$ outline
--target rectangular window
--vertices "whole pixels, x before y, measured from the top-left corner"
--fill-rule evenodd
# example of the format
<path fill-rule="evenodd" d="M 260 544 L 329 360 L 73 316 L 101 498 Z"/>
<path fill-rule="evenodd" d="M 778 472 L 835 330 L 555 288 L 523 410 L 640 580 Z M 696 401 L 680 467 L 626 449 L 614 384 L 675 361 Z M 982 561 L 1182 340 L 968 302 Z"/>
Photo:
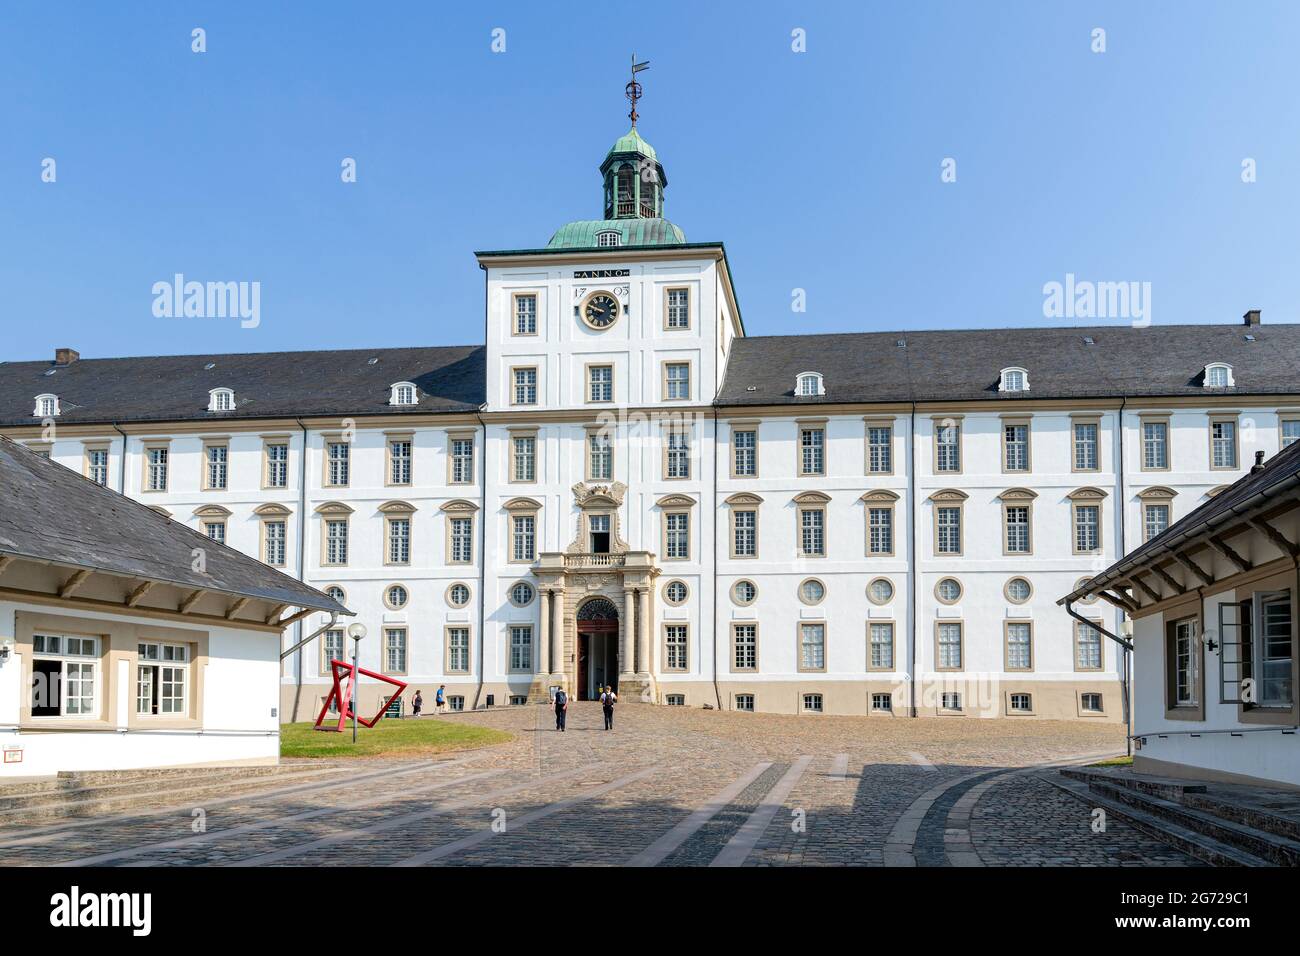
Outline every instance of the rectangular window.
<path fill-rule="evenodd" d="M 449 710 L 453 712 L 460 712 L 464 710 L 465 699 L 463 695 L 449 695 L 447 699 L 448 701 Z"/>
<path fill-rule="evenodd" d="M 754 712 L 754 695 L 750 694 L 737 694 L 735 697 L 735 710 L 739 711 Z"/>
<path fill-rule="evenodd" d="M 1143 444 L 1143 469 L 1150 470 L 1163 470 L 1169 468 L 1168 429 L 1168 422 L 1161 422 L 1149 421 L 1142 424 Z"/>
<path fill-rule="evenodd" d="M 685 706 L 685 695 L 681 694 L 666 694 L 665 701 L 667 706 Z"/>
<path fill-rule="evenodd" d="M 1080 701 L 1080 708 L 1083 712 L 1090 713 L 1103 713 L 1103 701 L 1102 694 L 1090 692 L 1081 694 Z"/>
<path fill-rule="evenodd" d="M 602 431 L 590 433 L 588 437 L 589 467 L 589 480 L 611 480 L 613 476 L 613 447 L 609 437 Z"/>
<path fill-rule="evenodd" d="M 390 483 L 394 485 L 410 485 L 412 481 L 412 442 L 409 438 L 389 441 L 390 471 Z"/>
<path fill-rule="evenodd" d="M 447 648 L 448 672 L 460 673 L 469 671 L 469 658 L 470 648 L 469 629 L 465 627 L 447 627 Z"/>
<path fill-rule="evenodd" d="M 267 488 L 282 488 L 287 487 L 288 464 L 288 444 L 277 442 L 265 444 L 265 480 Z"/>
<path fill-rule="evenodd" d="M 326 481 L 327 486 L 334 487 L 341 487 L 349 485 L 350 473 L 350 444 L 345 441 L 329 441 L 326 445 L 327 468 Z"/>
<path fill-rule="evenodd" d="M 1175 622 L 1172 646 L 1173 688 L 1173 702 L 1176 707 L 1190 707 L 1196 705 L 1198 684 L 1197 671 L 1197 644 L 1195 636 L 1195 620 L 1188 620 Z"/>
<path fill-rule="evenodd" d="M 206 445 L 205 450 L 205 490 L 223 490 L 227 488 L 228 478 L 228 445 Z"/>
<path fill-rule="evenodd" d="M 666 528 L 666 556 L 671 559 L 687 560 L 690 556 L 689 525 L 689 514 L 684 512 L 665 514 Z"/>
<path fill-rule="evenodd" d="M 1075 670 L 1098 670 L 1102 668 L 1102 636 L 1099 630 L 1094 626 L 1075 622 Z"/>
<path fill-rule="evenodd" d="M 98 656 L 98 638 L 55 635 L 33 635 L 31 717 L 79 716 L 86 717 L 97 714 Z"/>
<path fill-rule="evenodd" d="M 203 527 L 205 533 L 209 539 L 221 544 L 225 544 L 227 525 L 224 520 L 204 522 Z"/>
<path fill-rule="evenodd" d="M 888 693 L 873 693 L 871 696 L 871 708 L 873 711 L 886 712 L 892 712 L 892 695 Z"/>
<path fill-rule="evenodd" d="M 667 310 L 666 325 L 667 329 L 690 329 L 690 303 L 689 288 L 671 288 L 666 291 L 666 306 Z"/>
<path fill-rule="evenodd" d="M 733 670 L 755 670 L 757 666 L 757 624 L 733 624 Z"/>
<path fill-rule="evenodd" d="M 536 438 L 532 436 L 517 436 L 512 439 L 513 458 L 512 471 L 512 482 L 532 482 L 536 480 Z"/>
<path fill-rule="evenodd" d="M 734 557 L 756 557 L 756 532 L 757 512 L 752 510 L 735 510 L 733 514 L 734 538 Z"/>
<path fill-rule="evenodd" d="M 513 405 L 533 405 L 537 403 L 537 368 L 525 368 L 515 369 L 513 373 Z"/>
<path fill-rule="evenodd" d="M 87 477 L 101 486 L 106 486 L 108 481 L 108 472 L 109 450 L 105 448 L 93 448 L 86 451 L 87 466 Z"/>
<path fill-rule="evenodd" d="M 802 699 L 803 711 L 811 713 L 823 713 L 823 696 L 820 694 L 803 694 Z"/>
<path fill-rule="evenodd" d="M 958 623 L 941 623 L 937 625 L 938 633 L 938 668 L 946 670 L 958 670 L 962 668 L 962 625 Z"/>
<path fill-rule="evenodd" d="M 666 471 L 666 478 L 673 479 L 690 479 L 690 439 L 688 433 L 679 429 L 672 429 L 667 432 Z"/>
<path fill-rule="evenodd" d="M 137 647 L 137 714 L 150 716 L 163 715 L 179 716 L 187 714 L 186 695 L 189 649 L 186 645 L 139 643 Z"/>
<path fill-rule="evenodd" d="M 800 531 L 800 553 L 805 556 L 824 556 L 826 552 L 825 531 L 825 510 L 820 508 L 806 508 L 799 511 Z"/>
<path fill-rule="evenodd" d="M 450 481 L 454 484 L 472 483 L 474 477 L 473 456 L 474 438 L 451 438 L 450 445 L 451 469 Z"/>
<path fill-rule="evenodd" d="M 326 542 L 325 565 L 346 565 L 348 558 L 348 522 L 344 519 L 327 519 L 325 523 L 325 536 Z"/>
<path fill-rule="evenodd" d="M 1170 505 L 1163 503 L 1149 503 L 1144 505 L 1144 541 L 1149 540 L 1161 533 L 1168 528 L 1170 521 Z"/>
<path fill-rule="evenodd" d="M 613 401 L 613 367 L 608 365 L 588 366 L 588 401 L 595 403 L 605 403 Z"/>
<path fill-rule="evenodd" d="M 284 520 L 265 520 L 263 524 L 264 550 L 264 563 L 277 567 L 284 566 L 286 562 L 286 539 L 287 525 Z"/>
<path fill-rule="evenodd" d="M 892 670 L 894 666 L 894 625 L 890 623 L 878 623 L 874 622 L 869 625 L 869 665 L 872 670 Z"/>
<path fill-rule="evenodd" d="M 330 662 L 335 660 L 344 661 L 344 629 L 329 629 L 324 635 L 322 647 L 323 662 L 321 672 L 326 675 L 331 674 Z"/>
<path fill-rule="evenodd" d="M 958 712 L 962 710 L 961 694 L 957 692 L 942 692 L 940 702 L 940 706 L 941 710 Z"/>
<path fill-rule="evenodd" d="M 1281 448 L 1286 448 L 1300 439 L 1300 419 L 1284 419 L 1281 423 Z"/>
<path fill-rule="evenodd" d="M 387 559 L 389 564 L 410 564 L 411 525 L 410 519 L 405 517 L 391 517 L 387 519 L 388 525 L 388 536 Z"/>
<path fill-rule="evenodd" d="M 961 507 L 946 506 L 936 508 L 937 536 L 937 553 L 960 555 L 962 550 Z"/>
<path fill-rule="evenodd" d="M 688 363 L 668 363 L 665 367 L 666 400 L 689 400 L 691 396 L 690 389 L 690 367 Z"/>
<path fill-rule="evenodd" d="M 961 458 L 960 449 L 961 427 L 959 423 L 940 423 L 936 429 L 936 472 L 959 472 L 961 468 Z"/>
<path fill-rule="evenodd" d="M 1031 552 L 1030 535 L 1030 510 L 1028 506 L 1017 505 L 1004 507 L 1004 513 L 1006 536 L 1006 553 L 1011 554 L 1025 554 Z"/>
<path fill-rule="evenodd" d="M 154 446 L 146 450 L 147 471 L 146 476 L 146 489 L 150 491 L 166 491 L 168 482 L 168 447 Z"/>
<path fill-rule="evenodd" d="M 403 628 L 385 628 L 385 648 L 384 652 L 385 672 L 400 674 L 405 673 L 407 669 L 407 630 Z"/>
<path fill-rule="evenodd" d="M 1260 664 L 1258 676 L 1259 692 L 1258 699 L 1261 706 L 1289 707 L 1293 699 L 1292 670 L 1292 624 L 1291 603 L 1289 591 L 1259 596 L 1256 654 Z"/>
<path fill-rule="evenodd" d="M 1078 504 L 1074 506 L 1075 528 L 1075 550 L 1079 553 L 1095 552 L 1099 549 L 1100 517 L 1100 506 Z"/>
<path fill-rule="evenodd" d="M 1013 713 L 1032 713 L 1032 698 L 1030 694 L 1024 693 L 1014 693 L 1009 695 L 1009 710 Z"/>
<path fill-rule="evenodd" d="M 1027 622 L 1009 622 L 1006 626 L 1006 666 L 1008 670 L 1032 670 L 1032 652 L 1031 625 Z"/>
<path fill-rule="evenodd" d="M 869 529 L 868 544 L 868 554 L 889 555 L 893 553 L 893 531 L 892 527 L 893 507 L 869 507 L 868 512 L 868 525 Z"/>
<path fill-rule="evenodd" d="M 610 547 L 610 537 L 611 517 L 607 514 L 591 514 L 588 519 L 591 552 L 597 554 L 608 554 Z"/>
<path fill-rule="evenodd" d="M 517 671 L 532 671 L 532 625 L 511 625 L 510 630 L 510 669 Z"/>
<path fill-rule="evenodd" d="M 733 469 L 736 477 L 757 477 L 756 430 L 746 430 L 734 431 L 732 438 L 734 460 Z"/>
<path fill-rule="evenodd" d="M 512 536 L 513 560 L 519 562 L 530 562 L 535 559 L 536 549 L 536 519 L 534 515 L 514 515 L 513 520 L 513 532 Z"/>
<path fill-rule="evenodd" d="M 537 331 L 537 296 L 532 294 L 526 295 L 521 294 L 514 297 L 515 312 L 513 329 L 515 335 L 535 335 Z"/>
<path fill-rule="evenodd" d="M 886 425 L 874 425 L 867 428 L 868 451 L 868 473 L 887 474 L 892 473 L 892 426 Z"/>
<path fill-rule="evenodd" d="M 1008 472 L 1023 472 L 1029 470 L 1029 425 L 1022 423 L 1004 425 L 1004 469 Z"/>
<path fill-rule="evenodd" d="M 1237 464 L 1236 421 L 1224 421 L 1211 422 L 1212 467 L 1216 469 L 1235 469 Z"/>
<path fill-rule="evenodd" d="M 1084 423 L 1080 422 L 1073 425 L 1074 455 L 1074 470 L 1079 471 L 1095 471 L 1099 469 L 1098 445 L 1099 425 L 1095 423 Z"/>
<path fill-rule="evenodd" d="M 800 467 L 800 475 L 825 475 L 825 430 L 821 428 L 800 428 L 800 446 L 801 450 Z"/>
<path fill-rule="evenodd" d="M 820 623 L 800 623 L 800 655 L 799 662 L 800 670 L 825 670 L 825 625 Z"/>
<path fill-rule="evenodd" d="M 449 563 L 470 563 L 472 558 L 473 518 L 461 517 L 450 519 L 450 548 Z"/>
<path fill-rule="evenodd" d="M 687 626 L 683 624 L 665 625 L 665 668 L 671 670 L 686 670 L 688 649 Z"/>

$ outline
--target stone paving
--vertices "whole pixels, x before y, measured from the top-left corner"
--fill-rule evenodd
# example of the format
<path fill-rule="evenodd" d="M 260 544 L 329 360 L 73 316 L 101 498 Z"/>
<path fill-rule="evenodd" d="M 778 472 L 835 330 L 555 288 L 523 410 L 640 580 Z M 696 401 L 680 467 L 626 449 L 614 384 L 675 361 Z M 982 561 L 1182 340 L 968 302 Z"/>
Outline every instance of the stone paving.
<path fill-rule="evenodd" d="M 573 703 L 566 733 L 556 733 L 548 710 L 534 706 L 424 719 L 462 720 L 510 730 L 516 739 L 497 747 L 425 759 L 357 761 L 344 777 L 279 795 L 274 784 L 209 808 L 171 805 L 162 791 L 155 806 L 37 827 L 0 829 L 0 864 L 135 866 L 247 865 L 293 867 L 337 864 L 431 866 L 510 865 L 1001 865 L 1191 865 L 1191 859 L 1115 821 L 1094 834 L 1088 809 L 1024 768 L 1122 752 L 1121 728 L 1101 724 L 1007 719 L 817 717 L 752 714 L 626 704 L 620 707 L 615 730 L 604 733 L 598 704 Z"/>

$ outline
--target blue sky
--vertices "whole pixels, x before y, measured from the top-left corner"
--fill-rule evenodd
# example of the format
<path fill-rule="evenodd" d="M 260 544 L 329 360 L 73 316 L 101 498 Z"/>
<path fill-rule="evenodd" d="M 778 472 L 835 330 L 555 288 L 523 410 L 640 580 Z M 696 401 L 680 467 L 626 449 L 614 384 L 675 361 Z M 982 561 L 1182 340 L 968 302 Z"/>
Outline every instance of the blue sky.
<path fill-rule="evenodd" d="M 667 212 L 692 241 L 725 240 L 749 334 L 1045 324 L 1042 285 L 1071 273 L 1086 280 L 1151 282 L 1154 323 L 1235 321 L 1249 307 L 1263 308 L 1265 323 L 1297 319 L 1300 204 L 1300 3 L 712 3 L 598 4 L 273 3 L 55 3 L 15 0 L 0 7 L 0 359 L 42 358 L 66 344 L 86 356 L 475 343 L 482 339 L 483 280 L 472 250 L 542 246 L 563 221 L 600 215 L 599 161 L 627 125 L 623 85 L 631 52 L 651 60 L 640 127 L 667 167 Z M 250 330 L 231 320 L 154 318 L 151 285 L 181 272 L 189 279 L 261 282 L 261 325 Z M 358 182 L 340 182 L 342 158 L 356 158 Z M 191 53 L 192 28 L 207 30 L 207 53 Z M 806 30 L 807 53 L 791 52 L 792 29 Z M 957 182 L 941 183 L 941 162 L 956 159 Z M 56 159 L 57 182 L 40 181 L 44 158 Z M 1092 29 L 1106 29 L 1106 52 L 1092 53 Z M 790 310 L 794 288 L 806 289 L 807 312 Z M 506 52 L 492 53 L 492 29 L 506 30 Z M 1257 182 L 1241 182 L 1244 158 L 1256 161 Z"/>

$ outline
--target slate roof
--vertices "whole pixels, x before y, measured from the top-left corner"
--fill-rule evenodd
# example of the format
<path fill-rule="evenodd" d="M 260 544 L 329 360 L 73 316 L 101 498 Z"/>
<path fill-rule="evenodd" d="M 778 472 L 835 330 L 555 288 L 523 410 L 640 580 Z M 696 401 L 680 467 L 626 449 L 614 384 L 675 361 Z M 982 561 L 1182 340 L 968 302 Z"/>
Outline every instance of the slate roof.
<path fill-rule="evenodd" d="M 346 614 L 352 613 L 325 594 L 174 521 L 8 439 L 0 438 L 0 553 L 171 584 Z M 206 574 L 192 570 L 192 550 L 198 546 L 206 551 Z"/>
<path fill-rule="evenodd" d="M 853 333 L 741 338 L 735 340 L 717 404 L 725 406 L 919 401 L 1024 400 L 1225 394 L 1276 394 L 1300 392 L 1300 324 L 1247 325 L 1235 324 L 1021 328 Z M 1223 361 L 1233 366 L 1235 387 L 1210 391 L 1200 386 L 1204 365 Z M 997 392 L 1001 369 L 1020 366 L 1028 371 L 1030 390 L 1017 396 Z M 823 374 L 825 396 L 795 397 L 795 376 L 809 371 Z"/>
<path fill-rule="evenodd" d="M 1250 472 L 1173 524 L 1163 532 L 1140 546 L 1058 602 L 1096 592 L 1106 586 L 1106 582 L 1123 578 L 1135 568 L 1148 564 L 1164 553 L 1170 545 L 1195 537 L 1225 522 L 1231 524 L 1235 515 L 1277 502 L 1300 486 L 1300 441 L 1280 451 L 1259 470 Z"/>
<path fill-rule="evenodd" d="M 481 346 L 443 347 L 82 359 L 62 367 L 50 361 L 0 362 L 0 426 L 34 423 L 34 398 L 42 393 L 58 394 L 60 402 L 59 424 L 271 418 L 306 416 L 354 416 L 475 411 L 485 396 L 485 349 Z M 420 403 L 409 407 L 389 406 L 390 385 L 404 380 L 418 387 Z M 236 393 L 236 411 L 224 413 L 207 412 L 210 388 L 229 387 Z"/>

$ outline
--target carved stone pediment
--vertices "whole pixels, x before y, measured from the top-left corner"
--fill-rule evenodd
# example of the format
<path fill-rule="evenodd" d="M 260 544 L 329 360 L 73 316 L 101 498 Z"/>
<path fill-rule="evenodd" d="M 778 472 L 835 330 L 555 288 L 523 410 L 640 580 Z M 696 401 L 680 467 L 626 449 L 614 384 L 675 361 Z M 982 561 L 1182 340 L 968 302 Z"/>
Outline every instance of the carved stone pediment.
<path fill-rule="evenodd" d="M 758 505 L 763 502 L 763 498 L 760 496 L 751 492 L 740 492 L 730 496 L 724 500 L 727 505 L 739 506 Z"/>
<path fill-rule="evenodd" d="M 1153 486 L 1138 493 L 1137 497 L 1141 499 L 1155 499 L 1157 500 L 1170 499 L 1177 495 L 1176 491 L 1167 487 L 1161 486 Z"/>
<path fill-rule="evenodd" d="M 504 510 L 511 512 L 534 512 L 539 511 L 542 507 L 542 503 L 532 498 L 524 497 L 517 497 L 505 502 L 502 506 Z"/>
<path fill-rule="evenodd" d="M 890 503 L 898 500 L 899 496 L 895 493 L 886 489 L 875 489 L 865 493 L 860 496 L 860 500 L 870 503 Z"/>
<path fill-rule="evenodd" d="M 319 514 L 334 515 L 345 515 L 353 513 L 354 509 L 347 504 L 337 501 L 328 501 L 316 507 L 315 512 Z"/>
<path fill-rule="evenodd" d="M 694 498 L 684 494 L 676 493 L 665 495 L 656 501 L 656 506 L 661 507 L 692 507 L 698 503 Z"/>
<path fill-rule="evenodd" d="M 929 496 L 929 500 L 944 502 L 952 502 L 963 501 L 969 498 L 967 494 L 957 489 L 944 489 L 935 492 Z"/>
<path fill-rule="evenodd" d="M 398 500 L 393 500 L 380 505 L 378 509 L 381 513 L 390 514 L 407 514 L 415 512 L 417 510 L 414 506 L 407 502 Z"/>
<path fill-rule="evenodd" d="M 578 483 L 572 486 L 575 502 L 581 509 L 594 504 L 604 504 L 618 507 L 622 505 L 627 486 L 621 482 L 615 481 L 609 484 L 594 484 L 589 486 L 584 483 Z"/>
<path fill-rule="evenodd" d="M 254 514 L 261 516 L 271 516 L 282 517 L 290 515 L 292 512 L 287 506 L 277 503 L 266 503 L 254 509 Z"/>
<path fill-rule="evenodd" d="M 1008 489 L 997 496 L 1004 501 L 1029 501 L 1037 498 L 1037 493 L 1029 489 L 1021 487 Z"/>
<path fill-rule="evenodd" d="M 463 499 L 456 499 L 447 502 L 440 506 L 440 510 L 448 513 L 457 514 L 469 514 L 479 511 L 478 505 L 470 501 Z"/>
<path fill-rule="evenodd" d="M 1105 498 L 1108 494 L 1104 491 L 1094 487 L 1082 487 L 1068 494 L 1066 497 L 1072 500 L 1099 500 Z"/>
<path fill-rule="evenodd" d="M 607 484 L 596 484 L 576 483 L 571 489 L 579 511 L 574 539 L 565 550 L 565 555 L 586 554 L 589 550 L 588 532 L 590 515 L 606 514 L 610 516 L 610 536 L 609 553 L 617 555 L 627 554 L 631 546 L 621 537 L 621 526 L 620 511 L 627 488 L 625 484 L 615 481 Z"/>
<path fill-rule="evenodd" d="M 212 504 L 197 507 L 193 513 L 197 517 L 229 517 L 232 513 L 230 510 L 220 505 Z"/>
<path fill-rule="evenodd" d="M 818 491 L 808 491 L 795 496 L 793 501 L 798 504 L 824 504 L 829 503 L 832 499 L 828 494 Z"/>

